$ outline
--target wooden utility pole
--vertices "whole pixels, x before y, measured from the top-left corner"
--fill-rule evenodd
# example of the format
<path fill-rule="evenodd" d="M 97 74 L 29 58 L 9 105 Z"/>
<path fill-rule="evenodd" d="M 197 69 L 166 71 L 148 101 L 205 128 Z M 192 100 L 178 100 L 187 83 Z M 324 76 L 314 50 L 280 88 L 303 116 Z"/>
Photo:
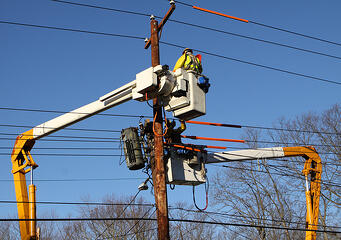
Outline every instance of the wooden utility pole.
<path fill-rule="evenodd" d="M 155 203 L 157 210 L 158 238 L 160 240 L 170 240 L 169 229 L 168 208 L 165 163 L 163 156 L 164 147 L 163 146 L 163 124 L 162 107 L 158 96 L 153 99 L 154 135 L 154 148 L 151 161 L 152 167 L 152 174 L 154 186 Z M 171 2 L 171 7 L 159 25 L 153 16 L 151 16 L 151 36 L 145 46 L 146 50 L 151 44 L 151 50 L 152 66 L 154 67 L 160 64 L 159 45 L 159 33 L 166 22 L 172 13 L 175 9 L 175 5 L 174 2 Z"/>

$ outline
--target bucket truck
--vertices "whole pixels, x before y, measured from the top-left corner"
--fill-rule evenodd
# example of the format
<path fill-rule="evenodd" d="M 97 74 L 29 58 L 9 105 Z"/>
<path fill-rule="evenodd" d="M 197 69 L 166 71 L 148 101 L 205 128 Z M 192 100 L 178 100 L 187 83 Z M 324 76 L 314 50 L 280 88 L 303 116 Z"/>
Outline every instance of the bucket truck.
<path fill-rule="evenodd" d="M 212 153 L 208 153 L 199 149 L 195 149 L 196 151 L 186 157 L 182 154 L 178 154 L 175 148 L 172 149 L 167 164 L 167 180 L 169 184 L 188 185 L 197 185 L 206 182 L 206 177 L 205 164 L 250 160 L 267 159 L 293 157 L 302 157 L 306 160 L 302 172 L 306 182 L 305 188 L 306 202 L 306 230 L 306 240 L 316 240 L 316 231 L 318 227 L 319 204 L 320 194 L 320 188 L 322 169 L 321 158 L 313 146 L 298 146 L 296 147 L 282 147 L 264 148 L 222 152 Z"/>
<path fill-rule="evenodd" d="M 174 72 L 170 71 L 167 65 L 159 66 L 149 68 L 137 74 L 136 79 L 88 104 L 39 125 L 19 135 L 16 139 L 11 156 L 17 205 L 20 222 L 20 229 L 21 239 L 26 240 L 31 240 L 40 238 L 36 228 L 36 210 L 35 201 L 36 187 L 31 180 L 28 197 L 25 174 L 32 171 L 38 166 L 33 159 L 30 152 L 36 141 L 66 127 L 130 100 L 145 101 L 153 98 L 157 96 L 161 97 L 161 104 L 167 105 L 167 111 L 171 111 L 175 117 L 185 120 L 191 119 L 205 114 L 205 93 L 198 81 L 198 76 L 193 72 L 180 69 Z"/>

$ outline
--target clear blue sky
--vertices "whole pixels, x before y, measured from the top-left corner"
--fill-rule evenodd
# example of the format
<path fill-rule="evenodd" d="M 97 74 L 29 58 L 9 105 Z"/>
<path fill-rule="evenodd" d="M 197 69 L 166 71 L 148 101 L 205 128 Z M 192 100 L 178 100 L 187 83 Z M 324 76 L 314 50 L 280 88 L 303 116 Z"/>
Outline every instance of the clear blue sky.
<path fill-rule="evenodd" d="M 143 40 L 131 39 L 0 24 L 0 107 L 69 111 L 86 104 L 134 79 L 135 74 L 151 66 L 150 50 L 145 50 Z M 341 86 L 275 71 L 203 54 L 204 74 L 210 77 L 212 87 L 207 95 L 207 114 L 197 120 L 260 126 L 270 126 L 280 117 L 290 118 L 309 111 L 318 112 L 323 111 L 333 104 L 341 102 Z M 341 82 L 340 59 L 331 58 L 187 26 L 168 21 L 162 33 L 162 41 L 189 47 L 229 57 L 335 81 Z M 340 18 L 341 2 L 336 0 L 324 1 L 269 1 L 255 1 L 251 0 L 237 1 L 183 1 L 187 3 L 258 22 L 341 43 Z M 145 37 L 149 36 L 150 26 L 148 17 L 139 16 L 39 0 L 30 1 L 4 0 L 0 2 L 0 21 L 8 21 Z M 120 166 L 118 157 L 79 157 L 34 155 L 41 153 L 64 153 L 119 154 L 119 150 L 80 150 L 76 151 L 35 149 L 31 152 L 39 166 L 35 171 L 35 179 L 41 180 L 101 179 L 146 177 L 140 171 L 130 172 L 124 165 Z M 250 23 L 244 23 L 197 11 L 179 4 L 171 18 L 191 23 L 307 49 L 341 57 L 341 47 L 269 29 Z M 119 197 L 135 194 L 142 179 L 121 181 L 37 181 L 37 201 L 78 201 L 87 197 L 94 201 L 99 201 L 108 194 L 114 194 Z M 170 6 L 166 0 L 132 1 L 84 1 L 78 2 L 163 16 Z M 0 110 L 0 124 L 35 126 L 57 116 L 59 114 Z M 138 118 L 95 116 L 73 126 L 79 128 L 120 130 L 138 124 Z M 1 195 L 0 200 L 16 200 L 12 179 L 10 155 L 1 155 L 0 180 Z M 195 135 L 209 137 L 240 138 L 243 130 L 225 129 L 188 125 L 187 135 Z M 51 147 L 118 148 L 118 143 L 84 143 L 38 141 L 35 148 Z M 145 103 L 131 101 L 106 112 L 115 114 L 151 115 L 152 111 Z M 161 63 L 173 66 L 183 49 L 160 45 Z M 191 187 L 178 187 L 173 191 L 168 191 L 169 202 L 182 201 L 191 202 Z M 76 207 L 38 205 L 39 215 L 53 210 L 60 217 L 76 212 Z M 119 137 L 119 133 L 81 132 L 61 130 L 53 135 L 91 136 L 96 137 Z M 16 216 L 16 206 L 12 204 L 0 204 L 0 217 Z M 0 126 L 0 133 L 19 134 L 30 128 L 13 128 Z M 0 139 L 0 147 L 13 147 L 15 136 L 4 135 L 0 138 L 13 138 L 9 140 Z M 143 196 L 153 202 L 153 196 L 148 192 L 142 192 Z M 224 146 L 241 146 L 234 144 L 209 143 Z M 0 153 L 9 154 L 11 149 L 0 149 Z M 214 168 L 209 168 L 208 176 L 214 176 Z M 203 205 L 203 195 L 199 195 L 199 203 Z"/>

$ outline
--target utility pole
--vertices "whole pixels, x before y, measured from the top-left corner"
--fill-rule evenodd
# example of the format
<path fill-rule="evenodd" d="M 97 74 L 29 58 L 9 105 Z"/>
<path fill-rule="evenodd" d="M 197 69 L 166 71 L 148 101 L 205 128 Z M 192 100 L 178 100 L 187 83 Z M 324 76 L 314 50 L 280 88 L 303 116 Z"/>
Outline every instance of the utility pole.
<path fill-rule="evenodd" d="M 160 240 L 170 240 L 169 229 L 168 208 L 166 180 L 165 163 L 163 156 L 164 147 L 163 144 L 163 123 L 162 108 L 159 97 L 155 97 L 153 100 L 154 134 L 154 147 L 151 161 L 152 173 L 154 188 L 155 202 L 157 210 L 158 238 Z M 145 50 L 151 45 L 152 68 L 160 64 L 159 45 L 159 33 L 166 22 L 172 13 L 175 9 L 175 5 L 174 1 L 171 1 L 171 7 L 159 25 L 154 16 L 151 16 L 151 22 L 150 20 L 151 30 L 151 36 L 145 46 Z"/>

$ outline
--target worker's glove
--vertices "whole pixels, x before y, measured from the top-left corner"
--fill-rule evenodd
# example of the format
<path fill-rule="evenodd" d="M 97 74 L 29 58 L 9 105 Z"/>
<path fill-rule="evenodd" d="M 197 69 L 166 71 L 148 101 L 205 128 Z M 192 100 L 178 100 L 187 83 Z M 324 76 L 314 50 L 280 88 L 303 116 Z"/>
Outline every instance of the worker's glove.
<path fill-rule="evenodd" d="M 202 77 L 201 75 L 198 79 L 198 85 L 206 94 L 208 91 L 210 86 L 209 79 L 210 78 L 206 78 L 208 77 L 202 75 Z"/>

